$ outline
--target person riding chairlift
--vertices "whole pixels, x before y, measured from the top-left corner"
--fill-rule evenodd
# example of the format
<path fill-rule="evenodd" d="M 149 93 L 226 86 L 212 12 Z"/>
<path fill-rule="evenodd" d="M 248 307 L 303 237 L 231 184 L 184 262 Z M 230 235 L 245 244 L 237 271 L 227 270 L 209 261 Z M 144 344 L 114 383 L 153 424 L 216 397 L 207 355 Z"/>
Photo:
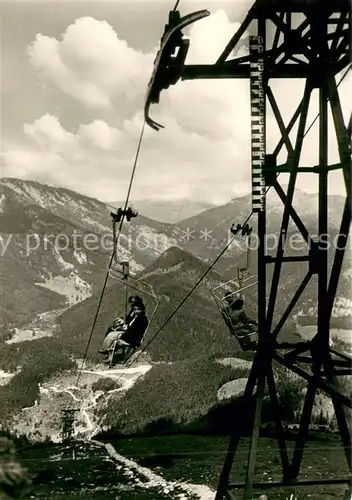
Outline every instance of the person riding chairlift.
<path fill-rule="evenodd" d="M 140 345 L 149 323 L 148 319 L 145 313 L 145 307 L 141 298 L 137 296 L 134 297 L 130 297 L 129 301 L 132 307 L 126 318 L 126 323 L 120 318 L 115 320 L 113 325 L 109 328 L 104 340 L 102 350 L 97 351 L 101 354 L 108 355 L 110 349 L 116 340 L 118 346 L 129 346 L 133 348 L 138 348 Z"/>
<path fill-rule="evenodd" d="M 240 341 L 241 345 L 244 347 L 253 347 L 257 344 L 253 339 L 253 333 L 258 331 L 258 323 L 247 316 L 247 315 L 244 309 L 244 301 L 240 298 L 235 298 L 231 292 L 226 292 L 224 298 L 227 304 L 221 311 L 226 324 L 230 330 L 231 334 L 236 336 Z M 257 341 L 257 334 L 256 336 L 255 335 Z"/>
<path fill-rule="evenodd" d="M 134 315 L 134 310 L 136 305 L 139 304 L 143 309 L 144 305 L 142 299 L 138 296 L 130 296 L 127 301 L 131 304 L 131 308 L 129 312 L 126 316 L 125 321 L 120 317 L 115 318 L 113 322 L 108 328 L 106 332 L 105 337 L 109 334 L 109 333 L 118 331 L 121 332 L 123 331 L 123 325 L 128 324 L 129 324 L 132 319 Z"/>
<path fill-rule="evenodd" d="M 105 339 L 109 333 L 118 331 L 122 331 L 122 328 L 125 323 L 122 318 L 118 317 L 119 318 L 115 318 L 113 322 L 108 328 L 105 335 Z"/>
<path fill-rule="evenodd" d="M 142 298 L 137 295 L 133 296 L 130 296 L 128 300 L 128 301 L 131 305 L 131 307 L 130 311 L 127 315 L 125 321 L 127 325 L 132 319 L 134 315 L 134 310 L 137 305 L 139 305 L 144 311 L 145 309 L 145 307 Z"/>

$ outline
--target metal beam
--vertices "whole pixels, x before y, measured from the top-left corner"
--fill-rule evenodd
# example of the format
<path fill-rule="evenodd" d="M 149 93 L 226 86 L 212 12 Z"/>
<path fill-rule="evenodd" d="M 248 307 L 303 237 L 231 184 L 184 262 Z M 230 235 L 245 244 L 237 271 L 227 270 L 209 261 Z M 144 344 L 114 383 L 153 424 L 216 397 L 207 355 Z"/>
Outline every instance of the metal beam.
<path fill-rule="evenodd" d="M 275 481 L 268 483 L 261 482 L 257 482 L 253 483 L 253 488 L 257 489 L 261 488 L 266 489 L 270 489 L 284 487 L 296 487 L 319 486 L 330 485 L 345 484 L 352 485 L 350 476 L 343 478 L 319 479 L 296 481 L 281 482 Z M 245 487 L 245 483 L 230 483 L 228 487 L 232 489 L 241 489 Z"/>
<path fill-rule="evenodd" d="M 331 358 L 331 354 L 338 355 L 341 363 L 349 361 L 348 357 L 335 352 L 329 347 L 330 321 L 345 254 L 344 244 L 348 237 L 351 218 L 351 141 L 352 115 L 347 127 L 344 122 L 335 75 L 350 64 L 350 0 L 256 0 L 240 27 L 223 50 L 215 64 L 184 65 L 179 68 L 165 65 L 165 81 L 174 84 L 177 80 L 206 79 L 250 79 L 253 64 L 262 58 L 264 67 L 264 93 L 272 108 L 281 136 L 272 154 L 268 154 L 261 172 L 268 187 L 274 187 L 283 205 L 277 252 L 275 256 L 266 255 L 266 207 L 257 213 L 259 245 L 258 254 L 258 307 L 259 343 L 245 392 L 246 402 L 251 399 L 255 384 L 259 381 L 251 444 L 245 485 L 238 485 L 228 482 L 240 436 L 234 426 L 216 494 L 216 500 L 231 499 L 230 488 L 244 487 L 245 498 L 250 498 L 254 487 L 303 486 L 322 484 L 341 484 L 349 481 L 344 479 L 332 479 L 328 481 L 293 481 L 299 472 L 316 390 L 321 389 L 332 398 L 345 452 L 349 449 L 350 432 L 347 423 L 347 408 L 352 408 L 352 401 L 337 387 L 336 376 L 348 371 L 350 367 L 335 368 L 341 364 Z M 300 217 L 300 207 L 293 208 L 292 203 L 297 178 L 300 173 L 313 173 L 319 175 L 319 206 L 317 219 L 319 237 L 328 232 L 328 198 L 327 194 L 328 172 L 340 168 L 343 172 L 346 190 L 346 203 L 341 220 L 338 244 L 344 247 L 336 249 L 330 278 L 328 282 L 328 250 L 321 237 L 310 250 L 308 271 L 291 299 L 275 329 L 271 331 L 275 309 L 283 281 L 282 268 L 286 262 L 308 262 L 308 256 L 284 256 L 284 244 L 290 216 L 307 243 L 311 244 L 311 237 Z M 288 465 L 287 453 L 272 368 L 273 359 L 307 381 L 308 390 L 292 464 Z M 275 409 L 275 421 L 284 481 L 267 484 L 253 482 L 254 475 L 256 447 L 259 434 L 262 392 L 266 380 L 272 404 Z M 318 276 L 317 298 L 318 312 L 317 333 L 312 341 L 295 343 L 285 342 L 278 344 L 277 337 L 313 274 Z M 305 94 L 286 127 L 281 113 L 268 81 L 275 78 L 305 79 Z M 305 138 L 313 124 L 306 130 L 308 110 L 311 93 L 316 89 L 319 95 L 319 165 L 300 165 L 300 158 Z M 246 30 L 263 38 L 264 52 L 229 59 Z M 328 102 L 330 104 L 339 150 L 339 164 L 328 165 Z M 287 194 L 276 180 L 280 172 L 290 173 Z M 269 297 L 266 289 L 267 265 L 275 264 Z M 277 166 L 277 158 L 284 145 L 289 156 L 285 164 Z M 299 26 L 293 26 L 293 13 L 299 13 L 303 19 Z M 271 48 L 265 35 L 268 25 L 274 36 Z M 289 135 L 299 119 L 296 141 L 292 141 Z M 156 91 L 167 88 L 160 79 Z M 276 350 L 291 349 L 290 353 L 283 355 Z M 312 356 L 299 356 L 308 350 Z M 351 469 L 351 463 L 346 454 L 347 464 Z M 258 182 L 253 175 L 253 187 Z M 263 121 L 265 131 L 265 109 Z"/>
<path fill-rule="evenodd" d="M 306 125 L 312 88 L 311 83 L 307 80 L 305 87 L 301 114 L 298 129 L 296 143 L 294 151 L 294 155 L 290 158 L 291 164 L 291 171 L 287 193 L 287 197 L 283 215 L 279 237 L 278 246 L 274 271 L 268 305 L 267 320 L 268 327 L 270 330 L 272 324 L 276 299 L 279 287 L 279 283 L 282 265 L 281 259 L 284 257 L 284 243 L 286 240 L 286 236 L 288 227 L 290 212 L 292 205 L 293 198 L 296 180 L 298 173 L 298 167 L 303 145 L 304 132 Z"/>

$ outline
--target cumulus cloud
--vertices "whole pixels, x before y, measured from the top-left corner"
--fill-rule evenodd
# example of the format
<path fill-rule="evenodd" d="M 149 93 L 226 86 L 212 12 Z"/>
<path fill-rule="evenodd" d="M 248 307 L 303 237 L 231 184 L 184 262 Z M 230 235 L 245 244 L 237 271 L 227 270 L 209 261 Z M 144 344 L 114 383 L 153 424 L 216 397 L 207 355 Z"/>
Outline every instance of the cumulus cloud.
<path fill-rule="evenodd" d="M 108 199 L 124 197 L 143 121 L 141 114 L 137 114 L 130 120 L 125 120 L 119 129 L 110 126 L 105 122 L 97 120 L 79 127 L 76 133 L 71 133 L 65 130 L 54 116 L 45 115 L 32 124 L 25 124 L 24 131 L 32 141 L 32 149 L 26 153 L 27 149 L 12 150 L 4 156 L 5 175 L 11 175 L 12 170 L 20 168 L 21 177 L 42 180 L 43 173 L 56 182 L 64 180 L 68 186 L 75 189 L 77 180 L 80 179 L 80 186 L 84 185 L 84 192 L 92 196 L 96 196 L 108 188 L 110 192 Z M 196 186 L 198 194 L 205 190 L 212 200 L 235 195 L 236 182 L 244 181 L 243 172 L 234 172 L 229 176 L 228 169 L 231 162 L 242 162 L 242 150 L 237 147 L 234 139 L 222 139 L 209 141 L 207 137 L 196 132 L 190 133 L 182 128 L 174 118 L 170 117 L 167 127 L 163 133 L 162 142 L 152 130 L 146 128 L 135 183 L 134 192 L 138 199 L 153 196 L 164 198 L 167 193 L 175 198 L 188 196 L 191 186 Z M 223 190 L 209 191 L 209 186 L 218 184 L 220 179 L 229 179 L 233 180 L 230 187 L 226 182 Z M 66 140 L 66 148 L 61 147 Z"/>
<path fill-rule="evenodd" d="M 56 117 L 46 114 L 31 124 L 24 124 L 24 133 L 31 138 L 41 146 L 56 152 L 63 152 L 74 145 L 74 135 L 64 130 Z"/>
<path fill-rule="evenodd" d="M 61 40 L 39 34 L 33 42 L 28 46 L 28 53 L 31 63 L 35 69 L 65 92 L 88 106 L 95 108 L 112 108 L 114 98 L 118 97 L 135 96 L 145 86 L 150 66 L 152 55 L 148 56 L 129 47 L 126 41 L 120 40 L 111 25 L 105 21 L 101 21 L 88 17 L 77 19 L 61 36 Z"/>
<path fill-rule="evenodd" d="M 30 62 L 46 79 L 54 83 L 64 92 L 92 109 L 92 120 L 86 124 L 78 123 L 74 131 L 65 129 L 57 117 L 47 114 L 30 123 L 25 124 L 23 130 L 27 138 L 31 140 L 31 146 L 13 148 L 4 155 L 5 176 L 20 172 L 21 177 L 49 181 L 107 200 L 121 199 L 125 195 L 142 125 L 141 109 L 155 54 L 138 52 L 121 39 L 107 22 L 85 17 L 77 20 L 67 28 L 60 40 L 39 34 L 28 48 Z M 152 108 L 152 116 L 167 127 L 158 133 L 147 128 L 144 136 L 133 194 L 134 198 L 196 197 L 219 203 L 250 190 L 251 167 L 249 82 L 245 80 L 198 80 L 181 82 L 162 93 L 160 104 Z M 213 15 L 197 23 L 188 32 L 192 42 L 187 63 L 214 63 L 239 24 L 229 21 L 227 14 L 220 10 Z M 284 119 L 287 124 L 303 94 L 302 84 L 296 81 L 285 80 L 273 82 L 272 87 Z M 314 125 L 303 152 L 302 163 L 309 165 L 317 163 L 317 150 L 318 126 Z M 269 149 L 275 146 L 279 137 L 279 132 L 269 107 L 268 136 Z M 342 100 L 346 103 L 345 112 L 350 109 L 351 97 L 347 90 L 351 81 L 350 76 L 342 88 Z M 238 55 L 246 54 L 249 33 L 245 33 L 238 49 Z M 115 120 L 100 119 L 99 110 L 112 109 Z M 337 147 L 331 132 L 329 138 L 333 151 L 329 161 L 337 161 Z M 316 104 L 310 109 L 308 123 L 314 119 L 318 108 Z M 314 181 L 307 180 L 308 176 L 302 180 L 302 188 L 312 188 Z M 127 104 L 132 102 L 134 113 L 127 112 Z M 285 153 L 279 161 L 285 161 Z"/>

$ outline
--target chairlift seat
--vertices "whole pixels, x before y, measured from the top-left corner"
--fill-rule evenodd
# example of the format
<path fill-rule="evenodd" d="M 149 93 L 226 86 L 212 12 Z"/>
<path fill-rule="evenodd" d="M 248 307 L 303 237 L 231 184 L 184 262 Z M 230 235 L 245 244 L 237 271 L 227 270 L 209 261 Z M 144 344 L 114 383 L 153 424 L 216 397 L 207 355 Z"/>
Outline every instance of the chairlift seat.
<path fill-rule="evenodd" d="M 109 369 L 116 363 L 118 356 L 119 350 L 121 355 L 120 360 L 125 364 L 137 350 L 138 350 L 139 346 L 133 346 L 122 340 L 115 340 L 109 350 L 109 359 L 108 357 L 109 365 Z"/>
<path fill-rule="evenodd" d="M 218 309 L 222 315 L 223 318 L 232 335 L 236 337 L 239 342 L 241 347 L 244 351 L 249 350 L 256 350 L 256 343 L 251 339 L 259 334 L 257 328 L 253 330 L 254 322 L 253 324 L 249 323 L 241 322 L 235 324 L 234 325 L 226 311 L 227 303 L 225 299 L 225 293 L 227 292 L 234 297 L 240 297 L 243 291 L 253 286 L 259 282 L 256 276 L 249 272 L 247 272 L 242 274 L 239 284 L 239 278 L 230 280 L 216 287 L 212 290 L 212 294 Z"/>
<path fill-rule="evenodd" d="M 142 280 L 128 276 L 128 281 L 126 278 L 127 272 L 125 263 L 122 263 L 122 268 L 110 269 L 109 274 L 111 278 L 121 284 L 125 290 L 125 315 L 127 312 L 127 298 L 130 293 L 140 296 L 143 300 L 147 312 L 149 308 L 149 323 L 144 333 L 143 338 L 138 346 L 133 346 L 121 340 L 114 341 L 111 346 L 108 360 L 109 368 L 113 365 L 118 354 L 120 353 L 124 364 L 138 351 L 147 333 L 155 315 L 159 305 L 159 300 L 153 289 L 152 285 Z"/>
<path fill-rule="evenodd" d="M 226 324 L 228 327 L 232 335 L 236 337 L 241 347 L 244 351 L 251 350 L 255 350 L 257 345 L 256 342 L 251 339 L 254 336 L 258 335 L 258 330 L 256 329 L 253 330 L 254 324 L 250 323 L 239 322 L 234 325 L 226 311 L 222 308 L 221 312 Z"/>

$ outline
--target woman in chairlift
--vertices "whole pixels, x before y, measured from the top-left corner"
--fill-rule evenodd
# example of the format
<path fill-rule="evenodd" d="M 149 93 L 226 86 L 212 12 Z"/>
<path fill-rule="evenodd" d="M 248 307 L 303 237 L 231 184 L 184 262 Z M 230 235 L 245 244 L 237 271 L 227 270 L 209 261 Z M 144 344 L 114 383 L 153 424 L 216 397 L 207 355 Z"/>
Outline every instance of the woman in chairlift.
<path fill-rule="evenodd" d="M 102 350 L 97 351 L 101 354 L 107 355 L 114 342 L 117 341 L 119 346 L 130 346 L 137 349 L 140 345 L 149 323 L 148 319 L 145 313 L 145 307 L 141 298 L 136 296 L 129 299 L 132 308 L 126 319 L 126 324 L 121 319 L 116 329 L 107 334 L 104 340 Z"/>

